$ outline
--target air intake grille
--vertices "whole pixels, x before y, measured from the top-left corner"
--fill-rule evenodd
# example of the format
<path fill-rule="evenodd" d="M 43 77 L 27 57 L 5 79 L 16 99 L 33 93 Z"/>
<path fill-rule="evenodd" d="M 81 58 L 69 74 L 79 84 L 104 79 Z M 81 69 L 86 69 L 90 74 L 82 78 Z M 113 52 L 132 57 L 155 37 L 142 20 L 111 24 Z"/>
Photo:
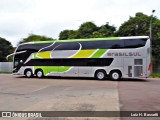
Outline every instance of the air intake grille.
<path fill-rule="evenodd" d="M 143 75 L 143 67 L 141 66 L 136 66 L 135 65 L 134 70 L 135 76 L 134 74 L 135 77 L 139 77 Z"/>
<path fill-rule="evenodd" d="M 134 76 L 137 77 L 143 76 L 143 59 L 135 59 L 134 62 L 135 66 L 134 64 Z"/>

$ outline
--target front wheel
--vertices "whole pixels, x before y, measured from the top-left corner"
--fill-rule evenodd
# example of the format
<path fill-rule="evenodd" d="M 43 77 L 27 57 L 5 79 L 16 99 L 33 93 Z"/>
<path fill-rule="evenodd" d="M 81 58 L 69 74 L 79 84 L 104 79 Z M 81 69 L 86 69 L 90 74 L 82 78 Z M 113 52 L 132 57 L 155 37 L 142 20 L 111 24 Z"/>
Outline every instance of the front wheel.
<path fill-rule="evenodd" d="M 104 70 L 100 70 L 95 73 L 95 78 L 99 80 L 104 80 L 106 77 L 106 72 Z"/>
<path fill-rule="evenodd" d="M 42 70 L 38 70 L 36 71 L 36 75 L 38 78 L 42 78 L 44 75 Z"/>
<path fill-rule="evenodd" d="M 110 78 L 113 80 L 119 80 L 121 77 L 121 73 L 118 71 L 112 71 L 110 74 Z"/>

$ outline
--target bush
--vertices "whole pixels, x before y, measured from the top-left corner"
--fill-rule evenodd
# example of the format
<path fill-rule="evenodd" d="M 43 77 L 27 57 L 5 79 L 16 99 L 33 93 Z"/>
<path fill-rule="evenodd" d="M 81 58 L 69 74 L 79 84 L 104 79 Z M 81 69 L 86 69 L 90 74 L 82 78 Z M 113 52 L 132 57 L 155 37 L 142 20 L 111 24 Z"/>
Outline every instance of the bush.
<path fill-rule="evenodd" d="M 152 78 L 160 78 L 160 73 L 153 73 L 149 76 Z"/>

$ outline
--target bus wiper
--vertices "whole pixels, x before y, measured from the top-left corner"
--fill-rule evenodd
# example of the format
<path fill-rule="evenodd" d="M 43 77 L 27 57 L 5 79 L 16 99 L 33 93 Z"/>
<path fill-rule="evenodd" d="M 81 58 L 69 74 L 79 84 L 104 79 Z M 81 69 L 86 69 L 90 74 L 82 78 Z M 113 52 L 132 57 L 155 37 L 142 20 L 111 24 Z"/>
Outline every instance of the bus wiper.
<path fill-rule="evenodd" d="M 28 50 L 24 50 L 26 51 L 15 52 L 6 56 L 7 61 L 8 59 L 8 58 L 14 55 L 20 54 L 23 53 L 24 53 Z"/>

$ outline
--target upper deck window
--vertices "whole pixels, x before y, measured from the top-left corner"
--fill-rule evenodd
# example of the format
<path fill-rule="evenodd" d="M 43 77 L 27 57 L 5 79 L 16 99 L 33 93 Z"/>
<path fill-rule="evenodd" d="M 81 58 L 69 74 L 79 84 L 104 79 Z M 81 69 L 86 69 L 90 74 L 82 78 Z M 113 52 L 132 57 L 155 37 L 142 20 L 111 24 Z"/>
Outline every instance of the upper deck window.
<path fill-rule="evenodd" d="M 79 50 L 81 48 L 82 50 L 89 49 L 118 49 L 133 48 L 137 48 L 145 46 L 147 39 L 148 38 L 141 38 L 137 39 L 131 39 L 115 40 L 105 40 L 89 41 L 77 41 L 77 42 L 73 40 L 73 42 L 57 42 L 53 44 L 49 43 L 33 44 L 25 44 L 21 45 L 18 47 L 17 52 L 26 50 L 29 51 L 34 52 L 38 52 L 41 48 L 42 50 L 40 51 L 44 51 L 61 50 Z M 42 49 L 43 48 L 45 49 Z"/>
<path fill-rule="evenodd" d="M 147 39 L 126 39 L 128 40 L 124 40 L 124 48 L 137 48 L 145 46 Z"/>
<path fill-rule="evenodd" d="M 41 49 L 50 45 L 50 43 L 44 43 L 46 44 L 41 43 L 43 44 L 23 44 L 19 46 L 16 52 L 21 51 L 27 50 L 31 51 L 35 51 L 35 52 L 40 50 Z"/>

